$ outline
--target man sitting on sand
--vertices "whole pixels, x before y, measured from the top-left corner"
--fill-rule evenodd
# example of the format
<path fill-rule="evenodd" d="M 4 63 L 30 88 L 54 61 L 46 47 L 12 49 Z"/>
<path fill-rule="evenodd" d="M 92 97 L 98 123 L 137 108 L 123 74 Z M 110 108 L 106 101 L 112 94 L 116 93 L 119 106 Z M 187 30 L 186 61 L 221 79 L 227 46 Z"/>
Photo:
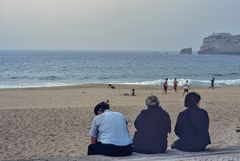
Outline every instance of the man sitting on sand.
<path fill-rule="evenodd" d="M 129 135 L 127 124 L 127 122 L 124 116 L 120 113 L 111 111 L 108 104 L 104 102 L 102 102 L 95 106 L 94 112 L 96 116 L 94 118 L 92 122 L 92 125 L 89 134 L 91 137 L 91 143 L 88 147 L 88 155 L 97 155 L 97 154 L 109 156 L 124 156 L 131 155 L 132 151 L 132 141 Z"/>
<path fill-rule="evenodd" d="M 209 119 L 207 111 L 204 110 L 199 107 L 200 99 L 201 99 L 200 95 L 194 92 L 190 92 L 185 98 L 185 105 L 184 105 L 187 109 L 180 113 L 177 119 L 176 125 L 175 128 L 175 134 L 180 138 L 174 142 L 172 146 L 173 149 L 178 149 L 184 151 L 191 151 L 189 152 L 201 151 L 205 149 L 207 145 L 211 143 L 209 133 Z"/>
<path fill-rule="evenodd" d="M 168 113 L 160 106 L 158 98 L 156 96 L 152 95 L 153 96 L 149 96 L 146 100 L 147 109 L 141 111 L 141 112 L 137 117 L 134 123 L 136 130 L 137 130 L 134 135 L 133 142 L 134 151 L 141 153 L 150 154 L 163 153 L 166 151 L 167 147 L 167 139 L 168 135 L 171 131 L 171 121 Z"/>

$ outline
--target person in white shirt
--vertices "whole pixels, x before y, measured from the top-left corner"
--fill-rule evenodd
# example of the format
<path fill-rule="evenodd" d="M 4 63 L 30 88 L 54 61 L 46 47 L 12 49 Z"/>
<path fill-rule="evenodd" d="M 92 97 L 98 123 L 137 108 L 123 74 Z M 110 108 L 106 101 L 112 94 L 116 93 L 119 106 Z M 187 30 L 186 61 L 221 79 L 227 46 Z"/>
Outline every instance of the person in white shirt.
<path fill-rule="evenodd" d="M 184 85 L 184 88 L 183 95 L 184 96 L 186 92 L 188 95 L 190 87 L 190 86 L 188 82 L 188 79 Z"/>
<path fill-rule="evenodd" d="M 105 102 L 102 102 L 95 106 L 94 112 L 96 116 L 94 118 L 92 122 L 92 125 L 89 134 L 91 138 L 91 143 L 88 147 L 88 155 L 97 155 L 97 154 L 109 156 L 124 156 L 131 155 L 132 151 L 132 141 L 129 135 L 127 124 L 127 121 L 123 115 L 122 113 L 110 111 L 109 104 Z"/>

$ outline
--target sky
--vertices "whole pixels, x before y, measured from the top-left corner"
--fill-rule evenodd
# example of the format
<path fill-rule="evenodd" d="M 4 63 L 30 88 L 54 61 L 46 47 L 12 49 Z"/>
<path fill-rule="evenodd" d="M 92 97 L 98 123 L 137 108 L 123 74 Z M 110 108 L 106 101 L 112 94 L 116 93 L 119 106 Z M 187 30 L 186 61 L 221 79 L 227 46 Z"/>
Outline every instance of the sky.
<path fill-rule="evenodd" d="M 215 32 L 228 32 L 234 34 L 240 34 L 240 0 L 0 0 L 0 49 L 35 49 L 80 50 L 174 50 L 179 51 L 181 48 L 192 47 L 194 51 L 199 50 L 203 38 Z"/>

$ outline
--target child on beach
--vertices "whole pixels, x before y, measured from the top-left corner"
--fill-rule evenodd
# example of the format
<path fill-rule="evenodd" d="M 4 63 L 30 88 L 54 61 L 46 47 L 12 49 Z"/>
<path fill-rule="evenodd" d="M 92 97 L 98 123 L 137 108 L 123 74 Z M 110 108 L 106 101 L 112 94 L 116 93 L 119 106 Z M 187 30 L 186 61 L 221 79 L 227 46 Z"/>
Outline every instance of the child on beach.
<path fill-rule="evenodd" d="M 131 96 L 135 96 L 135 89 L 132 89 L 132 91 Z"/>
<path fill-rule="evenodd" d="M 184 88 L 183 95 L 184 96 L 186 92 L 188 94 L 190 87 L 189 82 L 188 84 L 188 79 L 184 85 Z"/>

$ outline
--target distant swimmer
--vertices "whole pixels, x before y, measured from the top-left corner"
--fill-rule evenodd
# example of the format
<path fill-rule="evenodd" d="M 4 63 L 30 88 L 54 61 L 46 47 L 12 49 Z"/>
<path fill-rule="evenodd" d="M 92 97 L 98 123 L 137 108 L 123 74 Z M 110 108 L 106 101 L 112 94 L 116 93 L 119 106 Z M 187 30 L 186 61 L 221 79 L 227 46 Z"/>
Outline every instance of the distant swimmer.
<path fill-rule="evenodd" d="M 163 91 L 162 96 L 163 94 L 167 95 L 168 85 L 168 79 L 167 77 L 163 84 Z"/>
<path fill-rule="evenodd" d="M 214 89 L 214 84 L 215 78 L 213 77 L 211 81 L 211 87 L 210 85 L 209 90 L 210 88 Z"/>
<path fill-rule="evenodd" d="M 183 95 L 184 96 L 186 92 L 188 95 L 190 87 L 190 86 L 188 82 L 188 79 L 184 85 L 184 88 Z"/>
<path fill-rule="evenodd" d="M 176 77 L 173 82 L 174 90 L 176 92 L 177 92 L 178 80 L 177 82 Z"/>

